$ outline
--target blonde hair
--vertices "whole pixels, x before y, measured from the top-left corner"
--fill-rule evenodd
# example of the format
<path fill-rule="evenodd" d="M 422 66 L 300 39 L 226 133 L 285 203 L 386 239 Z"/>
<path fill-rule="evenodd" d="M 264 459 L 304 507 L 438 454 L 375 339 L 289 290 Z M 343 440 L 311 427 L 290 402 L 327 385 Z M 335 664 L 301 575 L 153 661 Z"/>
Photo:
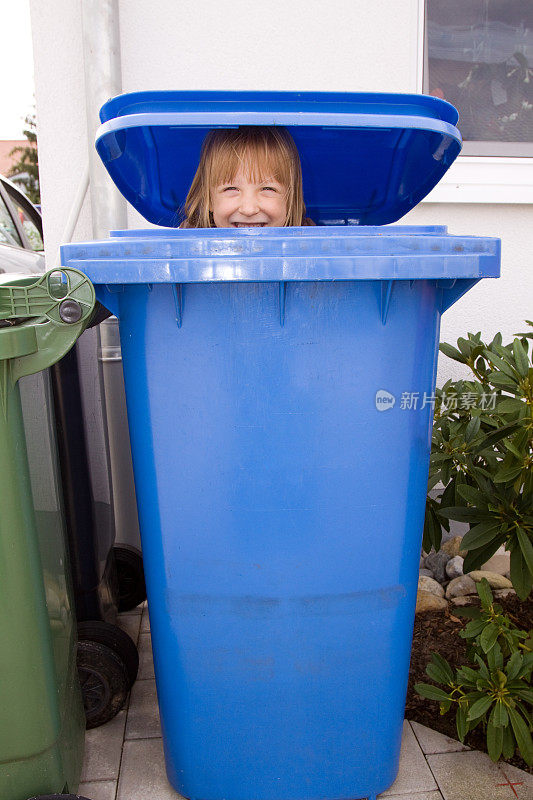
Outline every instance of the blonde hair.
<path fill-rule="evenodd" d="M 193 228 L 210 228 L 215 227 L 210 209 L 212 192 L 215 187 L 232 181 L 240 169 L 244 170 L 250 180 L 255 182 L 274 179 L 286 188 L 287 213 L 284 226 L 298 226 L 309 224 L 305 217 L 300 159 L 294 140 L 286 129 L 279 127 L 262 127 L 244 126 L 237 129 L 216 129 L 209 132 L 203 142 L 199 164 L 184 205 L 185 217 L 182 227 Z"/>

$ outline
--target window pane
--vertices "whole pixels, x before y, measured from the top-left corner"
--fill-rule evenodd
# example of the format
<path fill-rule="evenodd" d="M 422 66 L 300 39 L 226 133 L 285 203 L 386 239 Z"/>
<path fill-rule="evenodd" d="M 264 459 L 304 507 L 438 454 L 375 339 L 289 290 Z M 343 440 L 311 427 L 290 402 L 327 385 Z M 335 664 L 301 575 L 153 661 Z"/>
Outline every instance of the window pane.
<path fill-rule="evenodd" d="M 465 141 L 533 143 L 533 70 L 530 66 L 533 62 L 533 3 L 529 0 L 426 0 L 426 15 L 428 52 L 426 89 L 429 94 L 445 98 L 458 108 L 460 116 L 459 127 Z M 531 147 L 507 147 L 508 154 L 531 154 Z M 502 150 L 495 149 L 495 154 L 501 154 Z"/>
<path fill-rule="evenodd" d="M 40 251 L 44 249 L 44 246 L 41 234 L 34 222 L 30 218 L 22 205 L 12 198 L 13 204 L 21 222 L 27 237 L 33 250 Z"/>
<path fill-rule="evenodd" d="M 22 243 L 13 221 L 2 197 L 0 195 L 0 242 L 14 246 L 22 247 Z"/>

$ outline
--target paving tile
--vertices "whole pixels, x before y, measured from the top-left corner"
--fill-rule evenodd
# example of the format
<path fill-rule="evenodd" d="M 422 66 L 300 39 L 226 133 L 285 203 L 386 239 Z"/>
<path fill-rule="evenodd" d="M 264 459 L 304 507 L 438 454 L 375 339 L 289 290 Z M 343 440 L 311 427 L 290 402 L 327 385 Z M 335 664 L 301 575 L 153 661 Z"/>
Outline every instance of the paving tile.
<path fill-rule="evenodd" d="M 114 780 L 118 778 L 126 718 L 126 711 L 124 708 L 114 719 L 102 726 L 86 731 L 85 740 L 85 756 L 81 779 L 84 782 L 91 781 Z"/>
<path fill-rule="evenodd" d="M 506 787 L 511 794 L 514 787 L 514 793 L 512 797 L 517 797 L 521 800 L 531 800 L 533 797 L 533 775 L 506 763 L 500 763 L 499 766 L 500 771 L 503 775 L 505 780 L 509 781 L 513 785 L 513 789 L 510 786 Z M 512 799 L 509 793 L 510 800 Z"/>
<path fill-rule="evenodd" d="M 393 785 L 379 796 L 389 798 L 398 795 L 406 795 L 433 791 L 438 788 L 417 740 L 408 722 L 404 721 L 399 771 L 397 778 Z"/>
<path fill-rule="evenodd" d="M 509 785 L 505 785 L 505 778 L 498 766 L 491 761 L 487 754 L 476 751 L 428 755 L 428 762 L 436 779 L 444 800 L 514 800 L 516 796 Z M 521 795 L 526 800 L 527 794 Z"/>
<path fill-rule="evenodd" d="M 153 659 L 151 645 L 151 636 L 149 633 L 145 634 L 144 633 L 140 635 L 138 644 L 139 656 L 139 671 L 137 679 L 138 680 L 154 679 L 154 672 Z"/>
<path fill-rule="evenodd" d="M 117 625 L 131 637 L 133 641 L 137 644 L 139 636 L 141 621 L 141 614 L 120 614 L 117 618 Z"/>
<path fill-rule="evenodd" d="M 433 730 L 416 722 L 411 721 L 410 724 L 421 748 L 424 754 L 438 754 L 442 753 L 467 751 L 471 749 L 455 739 L 450 738 L 439 732 Z"/>
<path fill-rule="evenodd" d="M 155 680 L 142 680 L 136 682 L 132 689 L 125 734 L 125 739 L 153 738 L 160 737 L 161 735 Z"/>
<path fill-rule="evenodd" d="M 442 800 L 442 794 L 437 790 L 428 792 L 417 793 L 419 792 L 414 793 L 410 792 L 406 794 L 387 795 L 387 800 Z M 383 795 L 378 795 L 378 798 L 385 796 Z"/>
<path fill-rule="evenodd" d="M 150 632 L 150 626 L 148 609 L 147 605 L 145 605 L 142 616 L 141 629 L 141 633 L 145 633 Z"/>
<path fill-rule="evenodd" d="M 95 782 L 85 782 L 80 784 L 78 790 L 78 794 L 91 800 L 115 800 L 117 787 L 117 781 L 97 781 Z"/>
<path fill-rule="evenodd" d="M 120 780 L 118 786 L 117 800 L 178 800 L 182 797 L 173 790 L 167 780 L 164 762 L 162 738 L 125 741 L 124 747 Z"/>

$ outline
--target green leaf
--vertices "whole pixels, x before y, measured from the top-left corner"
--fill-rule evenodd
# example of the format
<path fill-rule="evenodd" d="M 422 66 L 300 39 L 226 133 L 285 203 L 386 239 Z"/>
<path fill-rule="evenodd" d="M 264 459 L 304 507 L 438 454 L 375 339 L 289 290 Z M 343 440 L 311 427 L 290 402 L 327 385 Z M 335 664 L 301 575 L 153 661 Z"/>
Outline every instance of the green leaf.
<path fill-rule="evenodd" d="M 508 440 L 504 443 L 507 450 L 511 453 L 520 461 L 524 461 L 525 456 L 527 452 L 523 452 L 518 448 L 527 443 L 527 429 L 520 435 L 516 436 L 514 441 Z M 520 443 L 523 437 L 524 432 L 526 434 L 524 443 Z"/>
<path fill-rule="evenodd" d="M 498 370 L 506 375 L 514 381 L 517 376 L 517 371 L 505 360 L 496 355 L 492 352 L 486 350 L 484 354 L 491 364 L 493 364 Z"/>
<path fill-rule="evenodd" d="M 476 607 L 470 607 L 460 607 L 454 608 L 453 613 L 454 616 L 462 617 L 472 619 L 479 619 L 481 611 Z"/>
<path fill-rule="evenodd" d="M 520 475 L 524 468 L 524 464 L 520 464 L 513 467 L 510 467 L 497 471 L 493 479 L 495 483 L 507 483 L 511 482 Z"/>
<path fill-rule="evenodd" d="M 483 716 L 493 703 L 492 697 L 484 696 L 475 702 L 470 709 L 467 716 L 467 721 L 473 721 L 478 718 Z"/>
<path fill-rule="evenodd" d="M 458 736 L 460 741 L 463 742 L 469 729 L 469 724 L 467 718 L 466 710 L 459 705 L 457 709 L 456 716 L 456 725 Z"/>
<path fill-rule="evenodd" d="M 503 745 L 502 752 L 503 756 L 507 761 L 514 756 L 516 747 L 514 735 L 511 727 L 508 724 L 503 730 Z"/>
<path fill-rule="evenodd" d="M 439 350 L 445 355 L 461 363 L 466 364 L 467 360 L 459 351 L 451 345 L 446 343 L 439 344 Z"/>
<path fill-rule="evenodd" d="M 501 389 L 507 390 L 513 393 L 517 392 L 517 380 L 513 381 L 512 379 L 505 375 L 501 372 L 496 371 L 494 372 L 490 372 L 488 376 L 488 381 L 494 386 Z"/>
<path fill-rule="evenodd" d="M 490 669 L 492 671 L 503 668 L 503 658 L 501 648 L 497 640 L 495 643 L 487 653 L 487 662 Z"/>
<path fill-rule="evenodd" d="M 458 678 L 462 683 L 471 685 L 476 686 L 479 678 L 479 672 L 471 668 L 466 666 L 462 666 L 458 671 Z"/>
<path fill-rule="evenodd" d="M 501 537 L 500 537 L 493 540 L 484 547 L 469 550 L 465 558 L 463 566 L 463 570 L 465 574 L 476 569 L 480 569 L 482 565 L 486 563 L 498 549 L 501 543 Z"/>
<path fill-rule="evenodd" d="M 513 586 L 517 593 L 520 599 L 525 600 L 528 596 L 532 588 L 532 577 L 525 560 L 520 547 L 514 547 L 510 556 L 510 575 Z"/>
<path fill-rule="evenodd" d="M 486 623 L 484 619 L 475 619 L 468 623 L 464 630 L 460 634 L 462 638 L 473 638 L 477 636 L 485 629 Z"/>
<path fill-rule="evenodd" d="M 516 709 L 509 707 L 508 711 L 512 727 L 519 749 L 524 760 L 529 766 L 533 766 L 533 741 L 527 725 L 523 718 Z"/>
<path fill-rule="evenodd" d="M 496 643 L 498 636 L 498 627 L 495 625 L 487 625 L 481 633 L 480 636 L 480 644 L 483 651 L 487 654 L 493 648 Z"/>
<path fill-rule="evenodd" d="M 522 655 L 518 652 L 513 653 L 508 662 L 506 668 L 506 673 L 509 681 L 511 681 L 518 676 L 522 665 Z"/>
<path fill-rule="evenodd" d="M 490 674 L 487 665 L 480 655 L 476 653 L 474 656 L 474 661 L 478 664 L 479 668 L 480 674 L 485 680 L 490 681 Z"/>
<path fill-rule="evenodd" d="M 488 506 L 488 502 L 486 497 L 478 488 L 465 484 L 458 486 L 457 490 L 460 496 L 476 507 L 479 507 L 486 510 Z"/>
<path fill-rule="evenodd" d="M 445 684 L 452 684 L 454 677 L 453 670 L 445 659 L 438 653 L 432 653 L 432 663 L 427 666 L 426 670 L 429 676 L 429 668 L 432 667 L 434 673 L 440 676 L 435 678 L 432 674 L 432 679 Z"/>
<path fill-rule="evenodd" d="M 533 689 L 526 688 L 524 689 L 520 689 L 516 691 L 516 695 L 520 698 L 524 700 L 531 705 L 533 705 Z"/>
<path fill-rule="evenodd" d="M 432 685 L 423 683 L 417 683 L 414 687 L 416 692 L 421 696 L 427 699 L 434 700 L 441 702 L 445 702 L 449 700 L 449 695 L 441 689 Z"/>
<path fill-rule="evenodd" d="M 507 397 L 497 404 L 495 410 L 499 413 L 515 413 L 523 411 L 525 407 L 525 401 L 518 398 L 509 398 Z"/>
<path fill-rule="evenodd" d="M 530 573 L 533 577 L 533 545 L 527 533 L 519 526 L 517 529 L 517 536 L 520 549 Z"/>
<path fill-rule="evenodd" d="M 476 590 L 481 600 L 482 604 L 488 607 L 493 603 L 493 595 L 489 584 L 486 578 L 484 578 L 476 584 Z"/>
<path fill-rule="evenodd" d="M 491 718 L 494 725 L 498 727 L 503 727 L 508 724 L 508 713 L 506 708 L 504 704 L 501 699 L 498 699 L 491 713 Z"/>
<path fill-rule="evenodd" d="M 513 352 L 516 365 L 518 371 L 522 377 L 528 377 L 529 361 L 527 352 L 519 339 L 514 339 L 513 346 Z"/>
<path fill-rule="evenodd" d="M 471 527 L 464 536 L 461 543 L 461 549 L 470 550 L 485 546 L 492 541 L 499 531 L 501 524 L 498 520 L 494 522 L 483 522 Z"/>
<path fill-rule="evenodd" d="M 522 427 L 521 422 L 512 422 L 488 434 L 486 438 L 472 451 L 475 456 L 486 449 L 491 448 L 501 440 L 511 435 Z"/>
<path fill-rule="evenodd" d="M 490 759 L 494 762 L 498 761 L 501 755 L 503 747 L 503 728 L 495 726 L 495 725 L 490 719 L 487 725 L 486 735 L 487 748 Z"/>
<path fill-rule="evenodd" d="M 461 337 L 459 337 L 457 341 L 458 346 L 460 351 L 466 358 L 470 357 L 472 351 L 472 347 L 470 341 Z"/>
<path fill-rule="evenodd" d="M 476 436 L 479 431 L 481 422 L 480 417 L 473 417 L 466 426 L 465 435 L 465 441 L 470 442 Z"/>
<path fill-rule="evenodd" d="M 463 506 L 451 506 L 453 507 L 441 508 L 438 513 L 443 516 L 458 521 L 471 523 L 485 521 L 494 521 L 495 517 L 490 512 Z"/>

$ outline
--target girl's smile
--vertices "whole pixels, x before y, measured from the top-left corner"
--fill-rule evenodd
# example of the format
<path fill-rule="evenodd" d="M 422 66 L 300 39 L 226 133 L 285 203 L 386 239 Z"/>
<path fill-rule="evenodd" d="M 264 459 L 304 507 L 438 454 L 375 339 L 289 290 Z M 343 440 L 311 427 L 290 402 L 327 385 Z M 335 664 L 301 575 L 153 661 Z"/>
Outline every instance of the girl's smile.
<path fill-rule="evenodd" d="M 258 182 L 251 180 L 241 169 L 231 182 L 215 187 L 211 195 L 213 220 L 216 227 L 281 227 L 285 225 L 287 214 L 286 188 L 277 181 L 272 179 Z"/>

